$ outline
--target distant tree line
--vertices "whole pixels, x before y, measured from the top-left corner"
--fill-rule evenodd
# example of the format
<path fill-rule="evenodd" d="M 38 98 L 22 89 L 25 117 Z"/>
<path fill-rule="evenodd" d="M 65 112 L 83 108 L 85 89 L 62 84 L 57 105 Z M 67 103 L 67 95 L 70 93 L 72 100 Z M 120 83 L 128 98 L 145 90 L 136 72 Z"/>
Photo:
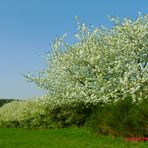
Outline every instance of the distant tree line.
<path fill-rule="evenodd" d="M 0 108 L 2 106 L 6 103 L 17 100 L 15 99 L 0 99 Z"/>

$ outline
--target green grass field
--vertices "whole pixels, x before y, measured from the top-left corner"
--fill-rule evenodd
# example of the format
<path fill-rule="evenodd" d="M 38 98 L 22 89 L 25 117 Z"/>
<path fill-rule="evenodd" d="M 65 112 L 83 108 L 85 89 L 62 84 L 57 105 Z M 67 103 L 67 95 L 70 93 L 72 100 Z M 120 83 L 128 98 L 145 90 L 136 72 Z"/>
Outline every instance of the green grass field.
<path fill-rule="evenodd" d="M 1 128 L 0 131 L 0 148 L 147 148 L 148 146 L 148 142 L 127 142 L 121 138 L 117 138 L 109 136 L 98 136 L 92 133 L 91 133 L 85 129 L 72 128 L 66 129 L 43 129 L 35 130 L 17 129 Z"/>

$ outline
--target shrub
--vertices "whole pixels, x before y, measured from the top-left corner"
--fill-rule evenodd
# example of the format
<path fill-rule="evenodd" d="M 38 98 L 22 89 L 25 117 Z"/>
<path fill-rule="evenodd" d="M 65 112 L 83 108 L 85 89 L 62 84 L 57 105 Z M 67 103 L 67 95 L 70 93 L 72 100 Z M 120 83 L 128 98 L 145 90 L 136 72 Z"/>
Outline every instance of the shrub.
<path fill-rule="evenodd" d="M 86 126 L 93 130 L 99 134 L 111 134 L 117 136 L 148 136 L 148 100 L 146 99 L 144 99 L 140 102 L 139 103 L 135 102 L 133 103 L 131 98 L 129 98 L 125 100 L 119 100 L 118 102 L 114 103 L 107 104 L 103 106 L 98 106 L 96 110 L 94 111 L 93 112 L 86 124 Z"/>
<path fill-rule="evenodd" d="M 51 123 L 51 127 L 55 128 L 59 128 L 70 127 L 76 126 L 78 127 L 83 126 L 83 125 L 93 109 L 94 109 L 95 106 L 89 102 L 87 103 L 77 99 L 70 99 L 72 100 L 67 99 L 63 99 L 59 98 L 60 99 L 51 98 L 47 95 L 44 95 L 38 99 L 39 104 L 40 104 L 44 107 L 45 111 L 49 118 Z"/>
<path fill-rule="evenodd" d="M 87 118 L 91 112 L 94 106 L 91 104 L 87 104 L 81 101 L 81 102 L 77 100 L 77 101 L 74 99 L 70 101 L 69 100 L 62 102 L 61 98 L 59 101 L 54 102 L 55 100 L 56 99 L 52 99 L 45 95 L 35 100 L 18 101 L 14 101 L 6 104 L 0 108 L 0 127 L 12 127 L 33 128 L 60 128 L 76 126 L 83 126 Z"/>
<path fill-rule="evenodd" d="M 4 105 L 0 108 L 0 126 L 3 127 L 21 127 L 25 128 L 42 127 L 47 127 L 49 124 L 49 118 L 50 117 L 46 116 L 46 113 L 44 109 L 37 101 L 28 100 L 26 101 L 15 101 L 8 103 Z"/>
<path fill-rule="evenodd" d="M 83 102 L 70 102 L 72 103 L 67 103 L 66 105 L 66 103 L 59 105 L 58 105 L 51 110 L 50 111 L 50 119 L 52 123 L 53 121 L 53 125 L 55 125 L 57 127 L 71 127 L 75 126 L 79 127 L 83 126 L 86 120 L 90 114 L 93 108 L 93 106 L 92 105 L 86 106 L 87 105 Z"/>

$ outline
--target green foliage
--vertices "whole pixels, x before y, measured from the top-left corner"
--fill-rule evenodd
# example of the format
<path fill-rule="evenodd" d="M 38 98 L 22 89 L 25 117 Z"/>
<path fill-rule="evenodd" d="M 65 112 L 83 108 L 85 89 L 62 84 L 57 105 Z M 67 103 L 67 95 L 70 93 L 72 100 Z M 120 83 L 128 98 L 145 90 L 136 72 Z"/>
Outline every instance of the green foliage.
<path fill-rule="evenodd" d="M 14 99 L 0 99 L 0 107 L 9 102 L 14 101 L 16 100 Z"/>
<path fill-rule="evenodd" d="M 98 106 L 98 107 L 92 114 L 86 124 L 89 128 L 100 134 L 111 134 L 117 136 L 142 136 L 148 137 L 148 100 L 146 99 L 142 101 L 139 103 L 134 103 L 133 104 L 132 99 L 127 98 L 129 99 L 123 100 L 119 100 L 119 101 L 115 103 L 111 103 L 103 106 Z"/>
<path fill-rule="evenodd" d="M 125 18 L 123 22 L 121 22 L 118 20 L 112 18 L 110 19 L 114 21 L 114 25 L 112 29 L 108 29 L 104 27 L 100 28 L 89 28 L 84 24 L 81 25 L 78 21 L 78 32 L 75 36 L 79 41 L 71 45 L 64 42 L 65 34 L 61 39 L 57 39 L 53 42 L 51 51 L 47 57 L 47 68 L 41 72 L 37 76 L 29 75 L 24 76 L 31 82 L 33 82 L 40 87 L 48 91 L 48 95 L 54 98 L 66 99 L 77 98 L 77 99 L 96 104 L 101 101 L 106 102 L 112 101 L 116 101 L 119 99 L 132 98 L 133 101 L 141 100 L 143 98 L 147 98 L 148 74 L 148 26 L 148 15 L 143 16 L 145 17 L 140 16 L 134 21 Z"/>
<path fill-rule="evenodd" d="M 70 102 L 72 103 L 62 104 L 61 104 L 55 107 L 51 110 L 50 109 L 49 117 L 50 115 L 50 119 L 54 126 L 59 128 L 63 127 L 61 128 L 70 127 L 75 127 L 73 126 L 79 127 L 83 126 L 86 120 L 90 114 L 93 108 L 94 108 L 93 105 L 86 106 L 84 102 Z"/>
<path fill-rule="evenodd" d="M 51 100 L 45 104 L 45 101 L 47 96 L 44 96 L 39 99 L 39 98 L 35 100 L 17 101 L 11 102 L 6 104 L 0 108 L 0 127 L 12 127 L 33 128 L 60 128 L 77 126 L 78 127 L 83 126 L 87 118 L 91 112 L 93 108 L 93 105 L 89 104 L 87 105 L 83 102 L 79 102 L 75 100 L 61 103 L 59 99 L 59 103 L 55 102 Z"/>
<path fill-rule="evenodd" d="M 33 100 L 30 100 L 26 101 L 15 101 L 8 103 L 4 105 L 0 108 L 0 126 L 3 127 L 18 127 L 29 128 L 42 127 L 40 128 L 48 127 L 49 123 L 49 116 L 47 116 L 45 110 L 37 101 Z"/>

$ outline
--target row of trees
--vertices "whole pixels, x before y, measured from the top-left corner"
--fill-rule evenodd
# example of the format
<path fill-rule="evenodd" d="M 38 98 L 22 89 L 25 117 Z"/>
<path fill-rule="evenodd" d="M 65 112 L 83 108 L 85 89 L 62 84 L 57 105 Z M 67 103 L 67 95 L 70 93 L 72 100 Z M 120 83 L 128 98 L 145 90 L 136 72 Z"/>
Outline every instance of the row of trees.
<path fill-rule="evenodd" d="M 8 103 L 15 100 L 16 99 L 0 99 L 0 107 L 7 103 Z"/>

